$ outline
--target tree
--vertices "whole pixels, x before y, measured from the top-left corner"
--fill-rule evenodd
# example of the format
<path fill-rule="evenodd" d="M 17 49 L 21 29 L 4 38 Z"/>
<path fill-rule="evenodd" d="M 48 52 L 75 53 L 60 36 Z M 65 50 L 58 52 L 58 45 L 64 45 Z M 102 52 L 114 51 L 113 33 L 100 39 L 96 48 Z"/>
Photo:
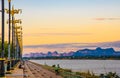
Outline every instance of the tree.
<path fill-rule="evenodd" d="M 6 40 L 4 44 L 5 52 L 5 58 L 7 58 L 8 54 L 8 42 Z M 0 56 L 1 54 L 2 50 L 1 47 L 2 49 L 1 45 L 2 41 L 1 43 L 1 37 L 0 39 Z"/>

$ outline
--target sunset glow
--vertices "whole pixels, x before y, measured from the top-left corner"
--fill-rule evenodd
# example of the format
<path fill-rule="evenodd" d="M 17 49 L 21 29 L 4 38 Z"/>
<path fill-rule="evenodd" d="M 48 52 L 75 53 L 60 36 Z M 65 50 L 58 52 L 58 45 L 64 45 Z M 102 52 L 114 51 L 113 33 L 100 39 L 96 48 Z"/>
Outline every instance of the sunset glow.
<path fill-rule="evenodd" d="M 119 32 L 120 34 L 120 4 L 119 6 L 120 1 L 118 0 L 35 0 L 13 0 L 16 6 L 23 9 L 22 19 L 23 21 L 23 28 L 24 46 L 33 45 L 55 44 L 74 43 L 89 43 L 108 42 L 119 41 L 120 39 Z M 30 51 L 38 51 L 40 52 L 45 50 L 45 48 L 43 49 L 34 50 L 33 48 L 24 48 L 24 50 L 25 52 Z M 54 49 L 52 51 L 56 50 L 58 49 Z M 66 50 L 64 51 L 70 51 L 68 50 L 64 49 Z"/>

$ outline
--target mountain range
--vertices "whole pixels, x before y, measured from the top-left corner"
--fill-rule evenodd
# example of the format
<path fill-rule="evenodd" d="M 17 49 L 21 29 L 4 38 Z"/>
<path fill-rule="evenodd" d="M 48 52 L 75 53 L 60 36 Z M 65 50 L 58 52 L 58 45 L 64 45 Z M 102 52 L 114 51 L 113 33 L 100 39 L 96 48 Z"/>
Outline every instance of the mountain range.
<path fill-rule="evenodd" d="M 40 52 L 41 53 L 35 52 L 37 53 L 24 54 L 23 57 L 66 57 L 70 56 L 79 57 L 92 56 L 98 57 L 103 56 L 120 56 L 120 52 L 116 51 L 112 48 L 109 48 L 103 49 L 99 47 L 95 48 L 97 49 L 86 49 L 78 50 L 74 52 L 73 51 L 69 52 L 61 53 L 56 51 L 52 52 L 50 52 L 50 51 L 46 53 Z"/>

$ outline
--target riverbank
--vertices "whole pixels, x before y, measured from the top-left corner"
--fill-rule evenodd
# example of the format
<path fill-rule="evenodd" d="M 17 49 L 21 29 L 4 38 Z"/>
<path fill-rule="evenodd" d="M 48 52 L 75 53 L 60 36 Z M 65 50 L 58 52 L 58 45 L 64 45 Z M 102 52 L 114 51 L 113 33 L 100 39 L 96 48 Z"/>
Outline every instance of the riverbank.
<path fill-rule="evenodd" d="M 69 56 L 61 57 L 55 56 L 51 56 L 53 57 L 25 57 L 22 59 L 33 60 L 41 60 L 39 59 L 44 60 L 50 59 L 53 60 L 57 59 L 55 60 L 120 60 L 120 56 L 100 56 L 102 57 L 89 56 L 77 57 Z"/>
<path fill-rule="evenodd" d="M 102 74 L 102 73 L 99 75 L 95 75 L 95 73 L 89 71 L 85 72 L 71 72 L 73 71 L 69 69 L 65 69 L 61 68 L 59 70 L 59 75 L 63 77 L 64 78 L 105 78 L 103 77 L 108 78 L 120 78 L 115 72 L 113 73 L 114 72 L 109 72 L 105 74 Z M 38 64 L 33 62 L 31 62 L 38 65 L 42 67 L 43 68 L 55 73 L 55 65 L 51 66 Z"/>
<path fill-rule="evenodd" d="M 59 70 L 59 74 L 58 75 L 62 76 L 64 78 L 89 78 L 87 77 L 92 78 L 99 78 L 99 77 L 94 75 L 94 74 L 89 73 L 91 72 L 72 72 L 72 70 L 68 69 L 59 68 L 58 72 Z M 56 73 L 55 70 L 54 64 L 53 66 L 43 65 L 42 65 L 32 62 L 33 63 L 39 65 L 43 68 L 55 73 Z"/>
<path fill-rule="evenodd" d="M 47 59 L 49 60 L 29 60 L 31 61 L 42 65 L 46 65 L 45 64 L 49 66 L 55 65 L 59 64 L 61 68 L 66 69 L 70 69 L 75 72 L 87 72 L 88 70 L 95 73 L 95 75 L 100 75 L 101 73 L 105 74 L 111 72 L 115 72 L 120 75 L 120 69 L 119 71 L 120 67 L 120 61 L 118 60 L 51 60 Z"/>

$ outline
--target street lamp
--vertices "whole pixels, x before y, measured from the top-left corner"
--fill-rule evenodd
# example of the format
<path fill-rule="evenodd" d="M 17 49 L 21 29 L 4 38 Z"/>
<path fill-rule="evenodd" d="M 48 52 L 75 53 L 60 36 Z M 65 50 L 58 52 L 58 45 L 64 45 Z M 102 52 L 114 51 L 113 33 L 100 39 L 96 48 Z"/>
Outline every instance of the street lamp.
<path fill-rule="evenodd" d="M 8 60 L 7 71 L 9 72 L 11 68 L 11 60 L 10 62 L 11 58 L 10 45 L 11 33 L 11 22 L 10 24 L 11 18 L 11 0 L 8 0 L 8 2 L 9 8 L 8 6 L 9 10 L 9 13 L 8 11 L 9 17 L 9 18 L 8 22 L 9 20 L 8 24 L 9 28 L 8 29 Z"/>
<path fill-rule="evenodd" d="M 15 28 L 14 26 L 16 37 L 16 50 L 15 55 L 18 57 L 15 59 L 20 60 L 21 58 L 21 50 L 22 52 L 21 47 L 21 43 L 20 38 L 22 38 L 22 26 L 17 26 L 17 24 L 16 24 Z M 21 24 L 21 20 L 18 21 L 14 23 L 17 23 Z"/>
<path fill-rule="evenodd" d="M 20 55 L 18 57 L 21 61 L 22 57 L 22 26 L 17 26 L 15 27 L 16 31 L 15 34 L 16 32 L 17 45 L 17 55 Z M 19 22 L 20 24 L 22 23 L 20 22 Z"/>
<path fill-rule="evenodd" d="M 7 21 L 8 25 L 8 67 L 7 68 L 9 72 L 10 68 L 10 64 L 11 56 L 12 53 L 12 60 L 13 58 L 14 59 L 15 55 L 14 56 L 15 51 L 14 53 L 15 48 L 14 50 L 15 44 L 15 33 L 14 28 L 16 23 L 20 23 L 21 25 L 22 21 L 20 19 L 16 20 L 14 18 L 14 14 L 18 14 L 23 12 L 22 11 L 21 9 L 14 9 L 14 6 L 13 6 L 11 11 L 11 0 L 8 0 L 9 9 L 6 9 L 7 14 L 9 14 L 9 20 Z M 5 0 L 1 0 L 1 5 L 2 9 L 0 11 L 2 14 L 2 31 L 1 36 L 2 34 L 1 43 L 1 48 L 2 52 L 0 54 L 0 78 L 3 77 L 5 77 L 5 58 L 4 53 L 5 55 L 4 42 L 4 35 L 5 35 L 4 31 L 5 23 L 4 25 L 5 15 L 5 7 L 4 6 Z M 10 41 L 11 37 L 10 39 L 11 35 L 11 22 L 12 24 L 12 52 L 10 49 Z M 12 61 L 12 65 L 15 65 L 13 64 L 14 60 Z M 11 14 L 12 16 L 12 21 L 11 18 Z M 20 28 L 19 26 L 18 29 Z"/>
<path fill-rule="evenodd" d="M 1 12 L 2 10 L 2 41 L 1 39 L 2 43 L 1 45 L 2 49 L 2 50 L 0 62 L 0 77 L 4 77 L 5 75 L 5 71 L 4 60 L 5 62 L 4 55 L 4 25 L 5 27 L 4 20 L 5 16 L 4 7 L 4 0 L 1 0 L 1 3 L 2 7 L 1 5 L 2 9 Z"/>
<path fill-rule="evenodd" d="M 11 14 L 12 16 L 12 20 L 10 21 L 12 24 L 12 68 L 14 66 L 15 62 L 15 47 L 14 49 L 15 45 L 15 32 L 14 28 L 16 23 L 21 22 L 20 20 L 15 20 L 14 16 L 15 14 L 19 14 L 23 12 L 22 11 L 21 9 L 14 9 L 14 6 L 12 6 Z"/>

